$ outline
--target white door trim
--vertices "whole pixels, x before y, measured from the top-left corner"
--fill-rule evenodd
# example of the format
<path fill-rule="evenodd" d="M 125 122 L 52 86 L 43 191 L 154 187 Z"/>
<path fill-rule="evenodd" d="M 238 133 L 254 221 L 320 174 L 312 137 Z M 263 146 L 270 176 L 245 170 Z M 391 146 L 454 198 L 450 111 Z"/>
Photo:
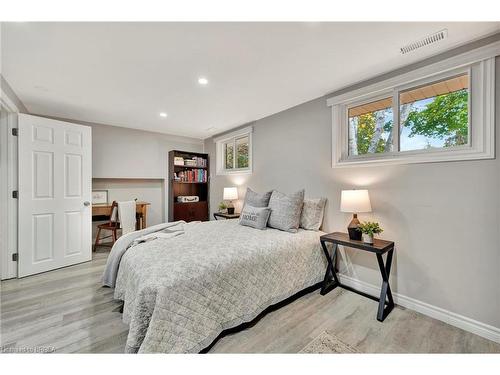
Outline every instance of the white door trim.
<path fill-rule="evenodd" d="M 1 185 L 0 206 L 2 210 L 2 216 L 0 228 L 0 264 L 1 262 L 0 277 L 2 280 L 17 277 L 17 262 L 12 260 L 12 255 L 17 253 L 17 200 L 12 197 L 11 192 L 17 189 L 17 137 L 11 135 L 12 128 L 17 128 L 17 114 L 19 110 L 15 104 L 8 97 L 0 86 L 0 108 L 8 113 L 7 118 L 7 126 L 2 126 L 0 130 L 0 174 Z"/>

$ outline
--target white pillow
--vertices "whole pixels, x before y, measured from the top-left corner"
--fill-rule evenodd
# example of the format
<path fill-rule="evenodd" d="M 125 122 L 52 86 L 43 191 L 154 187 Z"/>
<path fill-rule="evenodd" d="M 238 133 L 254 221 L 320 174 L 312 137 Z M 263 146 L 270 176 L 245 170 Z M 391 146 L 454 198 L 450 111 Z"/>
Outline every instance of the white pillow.
<path fill-rule="evenodd" d="M 260 229 L 262 230 L 266 228 L 271 211 L 271 209 L 267 207 L 255 207 L 248 205 L 250 204 L 245 204 L 242 211 L 240 215 L 239 223 L 240 225 L 249 226 L 253 228 Z"/>
<path fill-rule="evenodd" d="M 317 231 L 321 227 L 324 215 L 324 210 L 326 202 L 326 198 L 318 198 L 316 199 L 304 199 L 304 200 L 300 222 L 300 227 L 307 230 L 313 230 Z"/>

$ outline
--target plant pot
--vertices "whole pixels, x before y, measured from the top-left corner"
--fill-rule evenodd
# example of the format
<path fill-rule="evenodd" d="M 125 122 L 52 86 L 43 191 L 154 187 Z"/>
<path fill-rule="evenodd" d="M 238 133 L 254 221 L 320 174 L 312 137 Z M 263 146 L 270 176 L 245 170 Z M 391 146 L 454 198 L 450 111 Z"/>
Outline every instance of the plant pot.
<path fill-rule="evenodd" d="M 362 235 L 362 239 L 364 243 L 373 244 L 374 241 L 373 240 L 374 238 L 372 234 L 367 234 L 363 233 Z"/>

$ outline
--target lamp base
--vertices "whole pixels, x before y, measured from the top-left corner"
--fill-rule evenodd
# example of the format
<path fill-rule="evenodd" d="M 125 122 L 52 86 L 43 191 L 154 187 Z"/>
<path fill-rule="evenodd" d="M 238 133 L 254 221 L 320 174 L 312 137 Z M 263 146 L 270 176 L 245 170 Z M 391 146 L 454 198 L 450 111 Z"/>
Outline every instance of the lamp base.
<path fill-rule="evenodd" d="M 360 222 L 357 218 L 357 214 L 353 214 L 353 218 L 349 224 L 347 230 L 348 228 L 349 237 L 351 240 L 355 240 L 360 241 L 362 237 L 362 235 L 361 231 L 357 230 L 358 226 L 359 226 Z"/>

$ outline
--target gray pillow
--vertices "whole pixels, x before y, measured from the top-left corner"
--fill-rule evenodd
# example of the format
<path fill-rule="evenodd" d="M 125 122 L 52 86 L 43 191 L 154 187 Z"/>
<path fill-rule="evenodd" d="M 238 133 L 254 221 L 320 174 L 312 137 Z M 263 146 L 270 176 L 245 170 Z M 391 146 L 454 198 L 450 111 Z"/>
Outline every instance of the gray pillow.
<path fill-rule="evenodd" d="M 316 199 L 304 199 L 301 217 L 300 222 L 300 227 L 307 230 L 313 230 L 317 231 L 321 226 L 323 220 L 325 204 L 326 204 L 326 198 L 318 198 Z"/>
<path fill-rule="evenodd" d="M 239 224 L 242 225 L 247 226 L 258 229 L 265 229 L 267 225 L 271 210 L 267 207 L 254 207 L 246 203 L 240 215 Z"/>
<path fill-rule="evenodd" d="M 267 207 L 272 193 L 272 191 L 267 192 L 263 194 L 260 194 L 254 191 L 249 188 L 247 188 L 246 194 L 245 196 L 244 205 L 248 204 L 249 205 L 255 207 Z"/>
<path fill-rule="evenodd" d="M 301 190 L 291 195 L 286 195 L 275 190 L 272 193 L 269 203 L 269 208 L 271 208 L 271 214 L 267 225 L 273 228 L 295 233 L 299 227 L 304 197 L 304 190 Z"/>

